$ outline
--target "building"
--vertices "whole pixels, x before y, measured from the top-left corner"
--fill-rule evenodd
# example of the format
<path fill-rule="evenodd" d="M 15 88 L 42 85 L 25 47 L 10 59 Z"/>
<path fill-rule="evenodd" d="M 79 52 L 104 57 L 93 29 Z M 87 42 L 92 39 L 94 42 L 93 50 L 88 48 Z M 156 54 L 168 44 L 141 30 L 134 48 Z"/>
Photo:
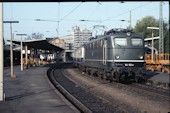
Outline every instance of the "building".
<path fill-rule="evenodd" d="M 72 39 L 74 39 L 73 35 L 68 35 L 60 38 L 63 39 L 65 43 L 65 52 L 73 52 L 74 51 L 73 48 L 74 40 Z"/>
<path fill-rule="evenodd" d="M 57 38 L 59 37 L 54 37 L 53 39 L 49 40 L 49 42 L 56 46 L 60 47 L 61 48 L 65 49 L 65 40 L 63 39 Z M 60 60 L 65 61 L 65 52 L 59 53 L 58 51 L 57 53 L 53 52 L 53 53 L 48 55 L 49 59 L 56 59 L 58 61 L 62 61 Z"/>
<path fill-rule="evenodd" d="M 65 43 L 65 51 L 68 52 L 72 52 L 77 48 L 81 46 L 83 44 L 89 42 L 89 39 L 92 38 L 92 32 L 90 30 L 84 29 L 80 29 L 79 27 L 75 26 L 76 27 L 72 27 L 71 34 L 60 38 L 63 39 Z"/>
<path fill-rule="evenodd" d="M 65 43 L 64 39 L 61 39 L 57 37 L 56 37 L 51 40 L 49 42 L 56 46 L 60 47 L 61 48 L 65 49 Z"/>
<path fill-rule="evenodd" d="M 72 52 L 83 44 L 89 42 L 89 40 L 92 36 L 92 32 L 90 30 L 84 29 L 80 29 L 79 27 L 75 26 L 76 27 L 72 27 L 71 33 L 72 34 L 61 37 L 60 38 L 64 40 L 65 44 L 65 56 L 66 60 L 71 60 L 72 58 L 71 56 Z"/>
<path fill-rule="evenodd" d="M 92 36 L 92 32 L 89 30 L 85 29 L 81 29 L 77 26 L 73 27 L 72 28 L 71 34 L 73 37 L 73 43 L 74 41 L 73 48 L 74 50 L 81 46 L 83 44 L 89 42 L 89 40 Z"/>
<path fill-rule="evenodd" d="M 71 55 L 74 50 L 73 49 L 73 42 L 74 44 L 73 36 L 71 35 L 67 35 L 63 37 L 60 38 L 64 40 L 65 44 L 65 60 L 68 61 L 72 60 L 72 59 Z"/>

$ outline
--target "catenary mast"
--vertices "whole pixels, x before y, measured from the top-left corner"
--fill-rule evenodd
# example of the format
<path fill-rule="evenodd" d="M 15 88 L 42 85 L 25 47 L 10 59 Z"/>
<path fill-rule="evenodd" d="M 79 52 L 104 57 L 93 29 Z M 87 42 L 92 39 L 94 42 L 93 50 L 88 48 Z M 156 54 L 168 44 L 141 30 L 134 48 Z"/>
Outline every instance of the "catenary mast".
<path fill-rule="evenodd" d="M 161 0 L 160 4 L 160 8 L 159 12 L 160 10 L 159 15 L 160 13 L 159 18 L 159 37 L 160 35 L 159 44 L 159 53 L 164 53 L 164 43 L 163 30 L 163 15 L 162 10 L 163 12 L 162 7 L 163 2 Z"/>

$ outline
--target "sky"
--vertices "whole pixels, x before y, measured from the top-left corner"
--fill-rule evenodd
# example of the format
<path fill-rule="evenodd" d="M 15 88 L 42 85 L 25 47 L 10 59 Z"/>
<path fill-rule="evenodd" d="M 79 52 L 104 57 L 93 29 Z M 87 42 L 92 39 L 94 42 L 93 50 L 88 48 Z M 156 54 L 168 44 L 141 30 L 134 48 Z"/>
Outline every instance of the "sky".
<path fill-rule="evenodd" d="M 107 27 L 107 30 L 114 28 L 125 28 L 129 25 L 128 21 L 130 18 L 130 11 L 131 13 L 131 25 L 134 29 L 137 21 L 147 16 L 152 16 L 156 19 L 159 19 L 159 9 L 160 3 L 156 1 L 146 1 L 140 2 L 136 1 L 130 2 L 123 2 L 125 3 L 117 2 L 60 2 L 62 3 L 56 2 L 26 2 L 28 3 L 22 2 L 14 2 L 16 3 L 9 2 L 3 3 L 3 17 L 4 21 L 19 21 L 19 23 L 12 24 L 12 27 L 14 35 L 14 39 L 18 40 L 22 37 L 15 35 L 18 34 L 25 34 L 30 35 L 33 33 L 40 33 L 44 34 L 44 38 L 47 37 L 58 37 L 56 36 L 62 37 L 70 34 L 70 32 L 73 26 L 78 26 L 83 29 L 85 28 L 91 30 L 92 30 L 94 25 L 103 25 Z M 163 20 L 168 23 L 169 20 L 169 4 L 166 0 L 163 5 Z M 10 40 L 10 24 L 4 24 L 4 36 L 5 40 Z M 37 19 L 42 19 L 46 21 L 34 21 Z M 81 20 L 87 20 L 85 21 L 79 21 Z M 119 21 L 124 20 L 126 21 Z"/>

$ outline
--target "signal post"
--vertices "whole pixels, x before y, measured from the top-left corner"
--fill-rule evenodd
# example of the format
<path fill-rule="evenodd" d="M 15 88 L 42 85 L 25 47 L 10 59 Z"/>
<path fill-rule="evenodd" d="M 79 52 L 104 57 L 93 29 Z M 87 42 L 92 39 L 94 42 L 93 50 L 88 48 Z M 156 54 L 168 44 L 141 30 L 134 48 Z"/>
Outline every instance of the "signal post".
<path fill-rule="evenodd" d="M 3 89 L 3 4 L 1 1 L 0 6 L 0 101 L 3 101 L 4 98 L 3 94 L 4 96 Z"/>

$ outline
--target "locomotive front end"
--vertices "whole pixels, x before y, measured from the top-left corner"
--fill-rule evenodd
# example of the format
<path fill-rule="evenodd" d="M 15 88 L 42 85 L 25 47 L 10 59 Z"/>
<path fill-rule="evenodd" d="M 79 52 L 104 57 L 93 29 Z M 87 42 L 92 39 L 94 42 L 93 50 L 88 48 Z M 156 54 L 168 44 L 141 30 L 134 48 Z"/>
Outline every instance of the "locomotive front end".
<path fill-rule="evenodd" d="M 143 37 L 134 33 L 123 33 L 118 35 L 112 36 L 113 53 L 111 54 L 113 55 L 112 70 L 111 75 L 112 73 L 113 78 L 115 78 L 119 81 L 133 80 L 137 80 L 135 81 L 138 82 L 142 80 L 145 80 L 146 71 L 145 67 L 144 52 L 144 41 Z"/>

